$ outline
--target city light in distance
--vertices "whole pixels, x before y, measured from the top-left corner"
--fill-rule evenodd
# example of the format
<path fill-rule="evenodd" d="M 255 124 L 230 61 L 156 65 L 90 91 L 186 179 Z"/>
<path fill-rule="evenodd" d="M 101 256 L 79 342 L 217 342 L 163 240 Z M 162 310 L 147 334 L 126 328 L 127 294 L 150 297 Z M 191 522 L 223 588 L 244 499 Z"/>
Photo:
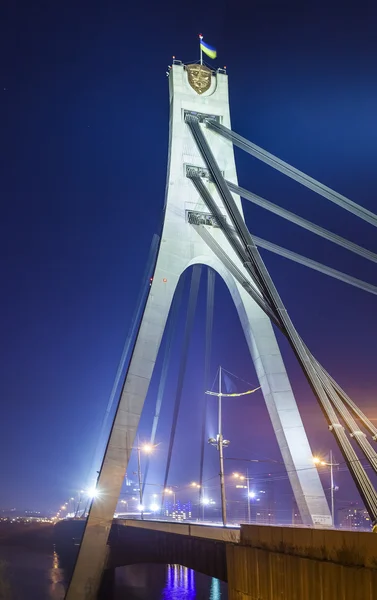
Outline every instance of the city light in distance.
<path fill-rule="evenodd" d="M 150 506 L 150 510 L 153 512 L 157 512 L 159 509 L 159 505 L 155 503 L 152 503 Z"/>
<path fill-rule="evenodd" d="M 191 487 L 199 488 L 201 487 L 200 484 L 196 483 L 197 482 L 192 482 L 191 485 Z"/>
<path fill-rule="evenodd" d="M 249 498 L 252 499 L 254 499 L 256 497 L 256 493 L 254 492 L 250 492 L 249 494 Z"/>
<path fill-rule="evenodd" d="M 139 504 L 137 508 L 137 509 L 139 512 L 143 512 L 145 508 L 143 505 Z"/>

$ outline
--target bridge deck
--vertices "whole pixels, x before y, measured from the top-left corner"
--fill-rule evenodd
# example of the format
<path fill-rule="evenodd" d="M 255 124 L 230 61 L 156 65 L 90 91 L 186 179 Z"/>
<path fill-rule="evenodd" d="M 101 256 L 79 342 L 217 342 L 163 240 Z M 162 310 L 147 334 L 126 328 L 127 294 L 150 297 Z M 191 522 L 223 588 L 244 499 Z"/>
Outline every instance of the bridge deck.
<path fill-rule="evenodd" d="M 130 519 L 114 519 L 113 523 L 119 525 L 126 527 L 131 527 L 153 531 L 180 535 L 198 538 L 229 543 L 239 543 L 240 539 L 240 527 L 225 527 L 217 525 L 211 525 L 191 523 L 181 523 L 165 521 Z"/>

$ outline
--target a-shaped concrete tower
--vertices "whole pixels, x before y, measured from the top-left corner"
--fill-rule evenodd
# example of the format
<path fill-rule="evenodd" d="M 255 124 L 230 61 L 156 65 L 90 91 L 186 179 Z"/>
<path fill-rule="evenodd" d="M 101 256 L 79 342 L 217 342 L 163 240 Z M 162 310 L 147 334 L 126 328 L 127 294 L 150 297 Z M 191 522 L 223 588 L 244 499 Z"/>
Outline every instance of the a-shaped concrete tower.
<path fill-rule="evenodd" d="M 170 71 L 169 81 L 170 97 L 170 133 L 167 180 L 163 229 L 155 272 L 113 427 L 111 432 L 97 485 L 100 494 L 93 501 L 75 570 L 66 600 L 94 600 L 106 557 L 106 543 L 126 471 L 171 304 L 179 279 L 184 270 L 197 263 L 210 266 L 223 278 L 235 303 L 275 433 L 303 522 L 309 525 L 318 524 L 331 525 L 331 517 L 317 471 L 313 466 L 312 454 L 270 320 L 240 284 L 230 266 L 240 263 L 221 230 L 216 224 L 187 174 L 191 169 L 199 173 L 225 216 L 225 211 L 214 185 L 210 180 L 185 118 L 187 112 L 215 118 L 231 129 L 228 90 L 228 76 L 224 70 L 213 72 L 202 64 L 184 65 L 176 60 Z M 201 125 L 206 137 L 226 180 L 238 183 L 232 143 Z M 251 281 L 242 264 L 239 269 L 244 279 Z M 221 254 L 216 249 L 211 240 L 217 242 L 221 249 Z M 236 198 L 238 208 L 242 211 L 240 198 Z"/>

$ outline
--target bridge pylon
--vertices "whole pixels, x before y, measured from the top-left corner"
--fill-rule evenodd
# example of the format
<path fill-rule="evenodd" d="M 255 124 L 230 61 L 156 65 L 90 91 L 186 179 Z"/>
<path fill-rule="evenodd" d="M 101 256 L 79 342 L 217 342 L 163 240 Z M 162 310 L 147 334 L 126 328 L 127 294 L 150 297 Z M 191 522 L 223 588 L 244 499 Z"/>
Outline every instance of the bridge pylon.
<path fill-rule="evenodd" d="M 170 130 L 167 180 L 162 235 L 153 279 L 97 483 L 98 496 L 93 499 L 78 557 L 66 600 L 95 600 L 106 559 L 107 539 L 125 475 L 173 297 L 181 274 L 193 264 L 204 264 L 213 269 L 222 277 L 228 288 L 237 310 L 279 446 L 303 523 L 309 525 L 332 525 L 331 515 L 317 470 L 313 464 L 312 453 L 270 320 L 240 283 L 242 279 L 250 282 L 250 276 L 242 266 L 238 268 L 242 277 L 238 279 L 230 265 L 238 262 L 236 254 L 190 180 L 187 174 L 198 173 L 210 191 L 223 215 L 225 210 L 185 120 L 187 113 L 194 113 L 201 119 L 211 116 L 230 129 L 230 117 L 227 74 L 222 68 L 215 72 L 200 64 L 185 65 L 175 60 L 169 73 L 170 109 Z M 203 131 L 226 180 L 238 185 L 233 144 L 203 125 Z M 199 231 L 198 224 L 210 231 L 221 253 L 209 245 Z M 233 196 L 242 215 L 241 198 Z M 251 430 L 255 423 L 250 423 Z"/>

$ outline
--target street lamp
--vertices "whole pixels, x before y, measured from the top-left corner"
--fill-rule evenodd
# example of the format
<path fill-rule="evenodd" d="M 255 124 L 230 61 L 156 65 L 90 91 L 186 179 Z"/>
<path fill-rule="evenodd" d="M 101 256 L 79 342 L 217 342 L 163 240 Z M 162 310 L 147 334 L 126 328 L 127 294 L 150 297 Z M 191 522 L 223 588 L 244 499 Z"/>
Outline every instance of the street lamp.
<path fill-rule="evenodd" d="M 222 432 L 222 380 L 221 382 L 222 374 L 222 369 L 220 365 L 219 372 L 219 390 L 217 395 L 218 397 L 218 433 L 216 438 L 209 438 L 208 443 L 216 447 L 219 452 L 219 464 L 220 470 L 219 474 L 220 480 L 221 502 L 222 516 L 223 527 L 226 525 L 226 498 L 225 489 L 224 466 L 224 461 L 223 448 L 229 446 L 230 442 L 229 440 L 224 440 Z"/>
<path fill-rule="evenodd" d="M 176 504 L 176 493 L 173 489 L 169 488 L 166 488 L 164 491 L 165 494 L 173 495 L 173 508 L 175 508 Z"/>
<path fill-rule="evenodd" d="M 149 443 L 145 443 L 140 446 L 139 435 L 137 441 L 137 448 L 136 446 L 137 454 L 138 473 L 139 493 L 141 519 L 143 519 L 143 514 L 144 510 L 143 501 L 142 476 L 141 471 L 141 452 L 144 452 L 146 454 L 151 454 L 156 446 Z"/>
<path fill-rule="evenodd" d="M 250 500 L 254 499 L 256 496 L 255 492 L 250 491 L 250 481 L 252 478 L 248 476 L 248 469 L 246 472 L 246 476 L 238 474 L 237 472 L 233 473 L 233 477 L 240 480 L 241 481 L 246 481 L 247 493 L 247 505 L 248 523 L 252 522 L 251 521 L 251 513 Z"/>
<path fill-rule="evenodd" d="M 320 466 L 330 466 L 330 481 L 331 489 L 330 487 L 331 495 L 331 511 L 333 528 L 335 527 L 334 492 L 335 491 L 333 473 L 333 466 L 339 466 L 339 463 L 333 462 L 333 454 L 331 449 L 329 455 L 331 461 L 327 462 L 318 457 L 313 457 L 313 461 L 315 465 Z"/>
<path fill-rule="evenodd" d="M 87 495 L 89 499 L 93 499 L 98 497 L 99 493 L 97 489 L 94 486 L 93 488 L 89 488 L 86 492 Z"/>

